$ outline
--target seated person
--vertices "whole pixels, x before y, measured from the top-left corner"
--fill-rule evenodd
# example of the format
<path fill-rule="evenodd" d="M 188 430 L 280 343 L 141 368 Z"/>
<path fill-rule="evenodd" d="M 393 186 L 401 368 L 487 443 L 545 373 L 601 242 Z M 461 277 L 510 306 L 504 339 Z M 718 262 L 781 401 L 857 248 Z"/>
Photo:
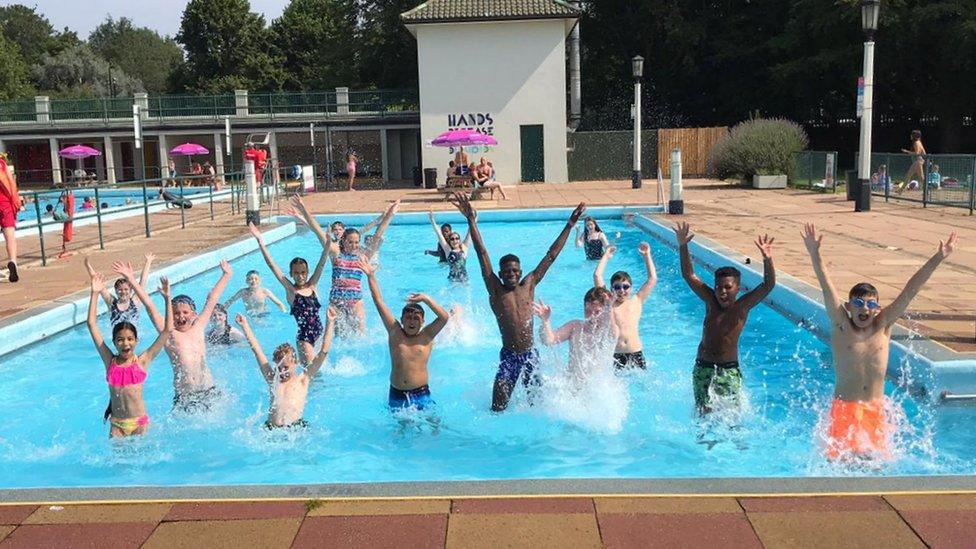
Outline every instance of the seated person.
<path fill-rule="evenodd" d="M 480 164 L 471 164 L 470 169 L 473 177 L 476 184 L 476 188 L 481 188 L 489 190 L 492 200 L 496 189 L 500 192 L 502 200 L 507 200 L 507 196 L 500 184 L 493 180 L 494 174 L 493 166 L 482 156 Z"/>
<path fill-rule="evenodd" d="M 927 175 L 926 179 L 926 183 L 929 188 L 940 188 L 942 180 L 940 169 L 938 165 L 933 165 L 932 171 Z"/>

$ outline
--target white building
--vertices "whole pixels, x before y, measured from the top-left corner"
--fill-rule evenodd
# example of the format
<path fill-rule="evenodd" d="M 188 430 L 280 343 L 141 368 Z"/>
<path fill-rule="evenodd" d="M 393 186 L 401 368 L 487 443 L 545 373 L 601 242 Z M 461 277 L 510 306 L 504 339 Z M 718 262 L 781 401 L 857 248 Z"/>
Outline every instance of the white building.
<path fill-rule="evenodd" d="M 430 146 L 429 142 L 444 131 L 462 128 L 474 129 L 494 136 L 500 144 L 487 149 L 469 150 L 472 161 L 486 155 L 494 164 L 498 181 L 504 184 L 540 181 L 555 183 L 567 182 L 567 134 L 566 37 L 577 22 L 580 12 L 560 0 L 430 0 L 401 16 L 404 23 L 417 40 L 421 121 L 422 159 L 424 167 L 437 167 L 441 182 L 454 151 Z"/>

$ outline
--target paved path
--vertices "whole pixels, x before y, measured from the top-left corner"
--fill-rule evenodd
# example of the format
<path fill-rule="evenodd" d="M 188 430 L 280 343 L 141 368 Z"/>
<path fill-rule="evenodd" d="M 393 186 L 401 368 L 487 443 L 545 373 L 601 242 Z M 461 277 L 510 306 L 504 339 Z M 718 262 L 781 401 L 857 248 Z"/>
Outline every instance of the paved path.
<path fill-rule="evenodd" d="M 976 540 L 976 494 L 927 496 L 760 497 L 605 497 L 287 501 L 116 504 L 112 505 L 0 506 L 0 547 L 127 547 L 328 548 L 524 548 L 528 549 L 681 547 L 790 548 L 880 547 L 893 548 L 966 548 Z"/>

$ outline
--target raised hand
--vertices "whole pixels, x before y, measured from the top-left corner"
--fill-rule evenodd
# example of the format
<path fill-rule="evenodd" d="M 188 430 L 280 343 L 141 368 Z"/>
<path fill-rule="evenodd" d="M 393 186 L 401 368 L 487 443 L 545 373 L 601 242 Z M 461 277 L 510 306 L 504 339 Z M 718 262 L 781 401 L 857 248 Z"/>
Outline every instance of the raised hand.
<path fill-rule="evenodd" d="M 331 322 L 335 322 L 338 317 L 339 313 L 338 309 L 331 305 L 326 308 L 327 309 L 326 313 L 327 321 Z"/>
<path fill-rule="evenodd" d="M 604 253 L 604 257 L 609 260 L 613 257 L 617 249 L 618 248 L 614 245 L 610 245 L 605 249 Z"/>
<path fill-rule="evenodd" d="M 232 274 L 232 268 L 230 264 L 226 259 L 222 259 L 220 265 L 223 274 L 228 275 Z"/>
<path fill-rule="evenodd" d="M 388 206 L 386 211 L 386 215 L 391 215 L 396 214 L 398 210 L 401 203 L 401 199 L 398 199 L 392 203 Z"/>
<path fill-rule="evenodd" d="M 695 236 L 691 231 L 689 224 L 684 222 L 678 222 L 674 228 L 679 246 L 687 245 Z"/>
<path fill-rule="evenodd" d="M 552 310 L 551 311 L 551 307 L 547 306 L 541 299 L 537 302 L 532 302 L 533 313 L 544 321 L 548 321 L 550 319 Z"/>
<path fill-rule="evenodd" d="M 773 237 L 769 237 L 767 233 L 763 235 L 759 236 L 755 242 L 756 246 L 761 251 L 763 258 L 772 258 L 772 245 L 775 239 Z"/>
<path fill-rule="evenodd" d="M 471 206 L 469 198 L 465 194 L 456 192 L 452 194 L 455 201 L 455 205 L 465 218 L 470 222 L 475 219 L 477 214 L 474 208 Z"/>
<path fill-rule="evenodd" d="M 112 268 L 114 272 L 122 276 L 126 279 L 130 281 L 135 279 L 135 274 L 130 262 L 115 261 L 113 264 Z"/>
<path fill-rule="evenodd" d="M 810 223 L 806 223 L 801 234 L 803 239 L 804 244 L 810 254 L 819 253 L 819 252 L 823 235 L 818 235 L 814 224 Z"/>
<path fill-rule="evenodd" d="M 90 276 L 94 276 L 96 273 L 95 269 L 93 267 L 90 262 L 89 258 L 87 256 L 84 258 L 84 262 L 86 269 L 87 269 Z"/>
<path fill-rule="evenodd" d="M 252 223 L 248 223 L 248 227 L 250 232 L 259 242 L 263 242 L 263 236 L 260 230 Z"/>
<path fill-rule="evenodd" d="M 581 202 L 572 212 L 569 219 L 569 223 L 575 225 L 586 209 L 586 206 L 584 202 Z"/>
<path fill-rule="evenodd" d="M 645 257 L 650 255 L 651 249 L 649 243 L 645 242 L 641 242 L 638 246 L 638 252 L 640 255 Z"/>
<path fill-rule="evenodd" d="M 171 287 L 168 278 L 164 276 L 165 277 L 160 277 L 160 285 L 159 290 L 161 295 L 167 300 L 169 300 L 171 296 Z"/>
<path fill-rule="evenodd" d="M 360 256 L 358 262 L 358 266 L 364 273 L 367 277 L 371 277 L 375 274 L 376 268 L 371 264 L 367 258 Z"/>
<path fill-rule="evenodd" d="M 954 230 L 949 236 L 947 240 L 943 242 L 940 239 L 940 252 L 943 259 L 947 257 L 954 251 L 957 240 L 957 234 Z"/>
<path fill-rule="evenodd" d="M 105 284 L 103 276 L 97 272 L 93 272 L 91 275 L 91 289 L 93 294 L 99 294 L 105 290 Z"/>
<path fill-rule="evenodd" d="M 413 293 L 407 296 L 407 302 L 412 304 L 429 302 L 430 298 L 426 294 L 422 293 Z"/>
<path fill-rule="evenodd" d="M 151 252 L 147 253 L 144 255 L 146 262 L 149 263 L 153 262 L 156 258 L 155 254 Z"/>
<path fill-rule="evenodd" d="M 238 312 L 235 316 L 235 322 L 243 328 L 247 326 L 248 325 L 248 321 L 246 317 L 242 314 Z"/>

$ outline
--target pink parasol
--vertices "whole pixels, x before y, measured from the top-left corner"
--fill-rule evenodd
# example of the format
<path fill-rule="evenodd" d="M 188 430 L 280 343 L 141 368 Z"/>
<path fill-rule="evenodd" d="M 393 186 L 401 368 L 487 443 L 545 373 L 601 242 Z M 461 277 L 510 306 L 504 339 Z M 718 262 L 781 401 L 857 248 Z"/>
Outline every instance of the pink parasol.
<path fill-rule="evenodd" d="M 188 156 L 204 154 L 208 154 L 209 150 L 199 144 L 191 143 L 184 143 L 173 148 L 170 152 L 171 155 L 179 155 Z"/>
<path fill-rule="evenodd" d="M 59 151 L 59 156 L 65 158 L 78 160 L 93 156 L 101 156 L 101 151 L 81 144 L 67 147 Z"/>
<path fill-rule="evenodd" d="M 462 130 L 451 130 L 441 134 L 431 142 L 432 145 L 440 147 L 448 147 L 478 145 L 498 145 L 497 141 L 494 137 L 483 134 L 474 130 L 460 129 Z"/>

